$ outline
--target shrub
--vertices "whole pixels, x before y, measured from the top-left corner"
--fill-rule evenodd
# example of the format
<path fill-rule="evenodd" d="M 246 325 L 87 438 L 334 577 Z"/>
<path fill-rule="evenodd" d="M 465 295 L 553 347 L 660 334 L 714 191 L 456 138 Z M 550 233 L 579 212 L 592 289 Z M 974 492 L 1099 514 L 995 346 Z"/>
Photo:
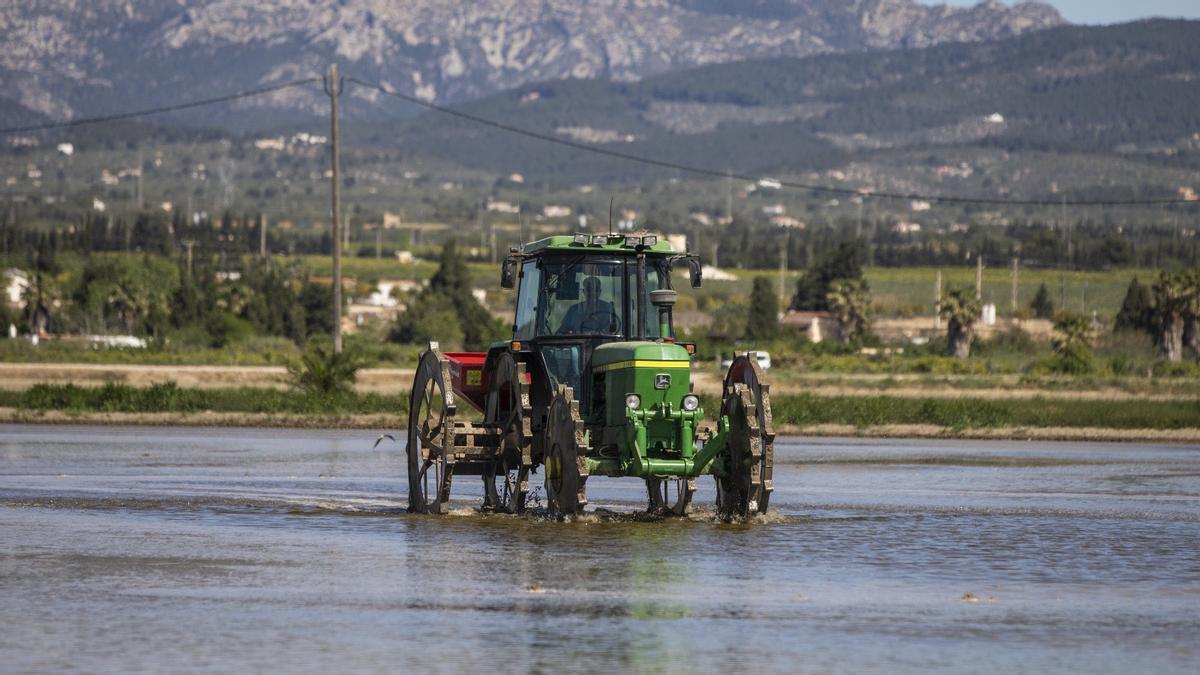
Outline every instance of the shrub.
<path fill-rule="evenodd" d="M 288 370 L 296 387 L 309 393 L 328 394 L 346 393 L 350 391 L 361 363 L 359 356 L 350 350 L 345 350 L 340 353 L 334 352 L 332 343 L 324 340 L 312 340 L 308 345 L 299 361 L 289 364 Z"/>

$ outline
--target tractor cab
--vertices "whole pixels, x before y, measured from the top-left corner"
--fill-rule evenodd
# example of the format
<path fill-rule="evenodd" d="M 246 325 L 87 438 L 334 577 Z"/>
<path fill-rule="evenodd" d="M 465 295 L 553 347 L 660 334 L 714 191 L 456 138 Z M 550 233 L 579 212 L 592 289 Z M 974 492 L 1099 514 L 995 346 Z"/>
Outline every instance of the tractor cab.
<path fill-rule="evenodd" d="M 674 333 L 668 303 L 674 295 L 660 292 L 670 290 L 672 266 L 678 262 L 694 259 L 676 254 L 669 243 L 653 235 L 580 235 L 552 237 L 537 241 L 512 254 L 506 262 L 501 285 L 518 287 L 512 346 L 529 357 L 527 361 L 531 374 L 543 384 L 532 392 L 536 399 L 548 398 L 560 384 L 573 388 L 583 416 L 588 419 L 601 412 L 603 398 L 593 389 L 590 367 L 596 350 L 603 345 L 620 342 L 674 342 Z"/>

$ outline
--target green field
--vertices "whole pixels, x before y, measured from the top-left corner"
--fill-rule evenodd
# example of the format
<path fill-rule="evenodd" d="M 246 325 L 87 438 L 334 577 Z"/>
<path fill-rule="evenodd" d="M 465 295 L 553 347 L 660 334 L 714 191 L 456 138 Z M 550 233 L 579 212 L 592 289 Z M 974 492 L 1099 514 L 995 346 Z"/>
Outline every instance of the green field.
<path fill-rule="evenodd" d="M 1111 318 L 1119 309 L 1130 281 L 1135 275 L 1145 284 L 1157 277 L 1157 271 L 1148 269 L 1121 269 L 1098 272 L 1021 269 L 1019 274 L 1018 305 L 1027 309 L 1041 283 L 1046 285 L 1055 307 L 1089 315 L 1096 311 L 1101 318 Z M 888 268 L 870 266 L 864 271 L 871 288 L 873 301 L 883 317 L 932 313 L 935 283 L 938 271 L 942 273 L 943 289 L 953 286 L 975 286 L 975 266 L 939 268 L 925 267 Z M 391 259 L 344 257 L 343 274 L 361 281 L 384 279 L 427 279 L 437 266 L 425 260 L 403 265 Z M 687 289 L 684 275 L 677 275 L 676 286 L 683 289 L 683 295 L 716 297 L 749 296 L 754 277 L 765 276 L 777 281 L 779 274 L 775 271 L 726 269 L 738 279 L 734 281 L 706 280 L 703 289 Z M 1009 268 L 985 268 L 983 278 L 984 301 L 996 303 L 998 316 L 1009 316 L 1011 303 L 1011 273 Z M 487 263 L 470 263 L 474 284 L 488 290 L 498 290 L 499 266 Z M 316 275 L 331 274 L 331 259 L 327 256 L 303 256 L 299 259 Z M 785 274 L 785 292 L 790 295 L 801 272 L 791 270 Z"/>

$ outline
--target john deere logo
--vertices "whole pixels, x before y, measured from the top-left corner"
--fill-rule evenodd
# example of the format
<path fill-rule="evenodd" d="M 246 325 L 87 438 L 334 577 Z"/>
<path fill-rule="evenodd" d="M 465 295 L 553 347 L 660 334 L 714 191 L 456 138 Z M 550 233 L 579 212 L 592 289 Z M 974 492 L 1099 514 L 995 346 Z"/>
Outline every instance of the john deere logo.
<path fill-rule="evenodd" d="M 667 389 L 671 386 L 671 375 L 667 374 L 656 374 L 655 379 L 655 388 L 660 390 Z"/>

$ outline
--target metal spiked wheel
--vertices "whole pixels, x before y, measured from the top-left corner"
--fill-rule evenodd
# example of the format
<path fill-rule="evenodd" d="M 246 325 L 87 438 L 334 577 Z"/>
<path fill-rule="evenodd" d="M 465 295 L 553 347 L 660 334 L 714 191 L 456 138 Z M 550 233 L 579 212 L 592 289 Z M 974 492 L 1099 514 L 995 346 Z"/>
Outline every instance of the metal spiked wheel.
<path fill-rule="evenodd" d="M 499 457 L 484 475 L 485 497 L 484 508 L 511 513 L 522 513 L 525 508 L 526 497 L 529 491 L 528 478 L 532 464 L 532 437 L 531 428 L 532 410 L 528 380 L 524 364 L 517 362 L 511 353 L 500 353 L 491 366 L 488 374 L 489 388 L 484 423 L 499 430 L 501 435 Z"/>
<path fill-rule="evenodd" d="M 653 514 L 681 516 L 687 516 L 690 512 L 690 505 L 696 489 L 695 479 L 690 477 L 665 479 L 657 478 L 646 479 L 646 483 L 649 496 L 649 512 Z"/>
<path fill-rule="evenodd" d="M 560 517 L 572 517 L 582 512 L 587 502 L 585 485 L 587 477 L 587 470 L 585 456 L 584 426 L 578 411 L 578 404 L 573 397 L 573 389 L 560 384 L 549 406 L 545 430 L 546 461 L 545 466 L 545 486 L 550 514 Z"/>
<path fill-rule="evenodd" d="M 454 465 L 448 458 L 447 448 L 453 436 L 453 418 L 456 412 L 454 392 L 450 387 L 449 362 L 432 344 L 430 350 L 422 354 L 414 378 L 409 409 L 407 449 L 409 492 L 409 513 L 443 513 L 447 511 Z"/>
<path fill-rule="evenodd" d="M 757 355 L 752 352 L 735 357 L 725 380 L 722 414 L 729 418 L 730 428 L 721 474 L 717 476 L 717 509 L 722 517 L 741 517 L 767 512 L 772 491 L 773 449 L 774 435 L 768 385 L 763 382 L 762 372 L 757 363 Z"/>

